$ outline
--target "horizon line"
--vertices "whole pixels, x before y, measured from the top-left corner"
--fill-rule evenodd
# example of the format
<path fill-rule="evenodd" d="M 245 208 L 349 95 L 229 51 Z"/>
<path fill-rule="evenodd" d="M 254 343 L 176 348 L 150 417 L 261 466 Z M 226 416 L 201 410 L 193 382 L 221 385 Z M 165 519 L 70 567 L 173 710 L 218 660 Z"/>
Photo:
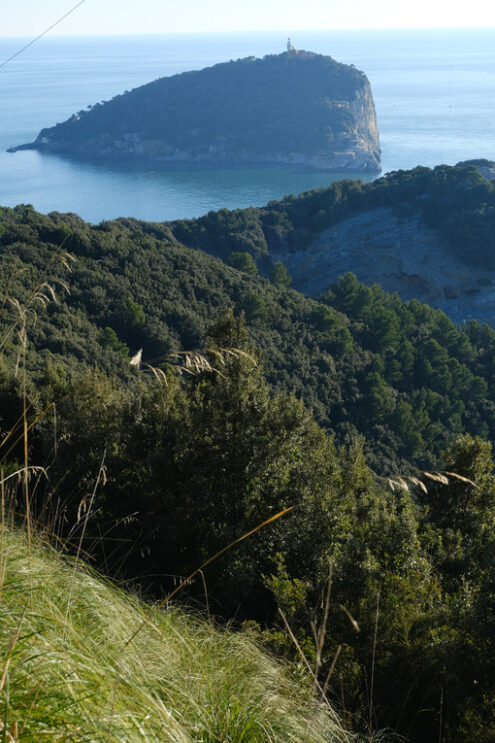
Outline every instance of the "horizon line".
<path fill-rule="evenodd" d="M 276 28 L 270 29 L 255 29 L 201 30 L 190 31 L 192 30 L 121 32 L 82 33 L 53 33 L 44 38 L 75 38 L 114 37 L 157 36 L 188 35 L 200 35 L 205 36 L 237 34 L 243 35 L 250 34 L 266 34 L 277 33 L 293 35 L 300 33 L 365 32 L 430 31 L 486 31 L 495 30 L 495 24 L 488 26 L 409 26 L 344 27 L 298 29 L 294 30 Z M 4 34 L 0 32 L 0 39 L 24 39 L 31 38 L 32 34 L 23 35 L 17 34 Z"/>

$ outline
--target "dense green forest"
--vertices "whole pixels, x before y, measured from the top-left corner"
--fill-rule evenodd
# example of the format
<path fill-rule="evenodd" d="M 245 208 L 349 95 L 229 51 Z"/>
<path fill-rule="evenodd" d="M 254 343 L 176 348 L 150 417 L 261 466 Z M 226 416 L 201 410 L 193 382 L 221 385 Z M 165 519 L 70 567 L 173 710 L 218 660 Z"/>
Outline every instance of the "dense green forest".
<path fill-rule="evenodd" d="M 302 674 L 317 666 L 317 683 L 325 687 L 348 727 L 366 734 L 381 729 L 415 742 L 493 741 L 495 713 L 493 631 L 495 520 L 495 484 L 491 446 L 495 430 L 493 398 L 495 331 L 474 321 L 458 329 L 444 314 L 416 301 L 405 303 L 375 287 L 364 287 L 349 273 L 316 301 L 292 290 L 283 267 L 271 267 L 271 278 L 260 277 L 250 251 L 233 240 L 225 262 L 177 243 L 171 225 L 122 220 L 90 226 L 74 215 L 40 215 L 28 206 L 0 210 L 1 238 L 0 389 L 1 467 L 7 477 L 27 462 L 44 469 L 32 472 L 29 492 L 32 517 L 69 543 L 79 543 L 112 578 L 162 598 L 182 577 L 261 522 L 287 508 L 294 509 L 214 561 L 183 593 L 195 608 L 238 623 Z M 130 365 L 130 357 L 143 348 L 141 369 Z M 26 483 L 17 500 L 18 513 L 25 511 Z"/>
<path fill-rule="evenodd" d="M 245 315 L 249 336 L 261 352 L 265 376 L 273 392 L 292 393 L 312 409 L 316 422 L 335 433 L 338 441 L 347 444 L 358 435 L 363 436 L 369 464 L 380 474 L 398 471 L 406 462 L 425 468 L 434 466 L 440 453 L 457 434 L 467 432 L 495 439 L 494 374 L 495 331 L 474 321 L 459 329 L 443 314 L 415 301 L 405 303 L 375 287 L 367 288 L 347 274 L 317 302 L 296 292 L 274 273 L 272 281 L 256 275 L 255 266 L 235 269 L 201 252 L 188 250 L 170 240 L 170 225 L 123 220 L 91 227 L 74 215 L 41 216 L 28 207 L 1 210 L 3 283 L 13 282 L 12 289 L 20 296 L 28 279 L 49 268 L 49 275 L 70 277 L 70 293 L 41 316 L 31 335 L 28 363 L 35 374 L 61 363 L 65 369 L 99 368 L 103 372 L 129 378 L 128 356 L 142 347 L 144 362 L 155 364 L 172 351 L 205 348 L 216 321 L 228 308 Z M 52 259 L 61 246 L 75 258 L 70 275 Z M 4 321 L 12 316 L 13 308 L 5 308 Z"/>

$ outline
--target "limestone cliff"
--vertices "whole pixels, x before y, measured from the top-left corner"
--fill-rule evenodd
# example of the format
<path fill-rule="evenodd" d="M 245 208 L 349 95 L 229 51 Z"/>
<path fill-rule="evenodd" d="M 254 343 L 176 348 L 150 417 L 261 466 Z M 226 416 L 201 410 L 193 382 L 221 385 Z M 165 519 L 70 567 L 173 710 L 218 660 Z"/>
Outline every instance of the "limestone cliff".
<path fill-rule="evenodd" d="M 213 253 L 227 261 L 234 250 L 251 253 L 263 274 L 270 276 L 276 263 L 281 260 L 292 279 L 292 287 L 314 297 L 323 293 L 346 272 L 353 272 L 363 284 L 377 283 L 390 292 L 397 292 L 403 300 L 418 299 L 443 310 L 458 323 L 474 318 L 495 325 L 495 163 L 487 160 L 476 160 L 453 167 L 442 165 L 432 169 L 421 167 L 408 171 L 396 171 L 368 183 L 349 179 L 333 183 L 326 189 L 318 189 L 252 209 L 208 214 L 194 220 L 170 222 L 172 234 L 178 242 Z"/>
<path fill-rule="evenodd" d="M 460 261 L 449 249 L 439 230 L 426 224 L 420 210 L 411 209 L 406 211 L 390 207 L 382 207 L 352 215 L 331 228 L 323 231 L 306 249 L 287 254 L 272 254 L 273 260 L 283 260 L 293 280 L 293 285 L 306 294 L 317 296 L 348 271 L 352 271 L 360 281 L 368 285 L 376 283 L 389 292 L 397 292 L 403 300 L 417 299 L 442 310 L 458 323 L 474 318 L 495 326 L 495 270 L 485 267 L 469 265 Z"/>
<path fill-rule="evenodd" d="M 354 199 L 354 207 L 335 216 L 330 226 L 319 231 L 307 243 L 289 251 L 281 245 L 272 249 L 272 261 L 281 260 L 286 266 L 296 288 L 311 295 L 316 295 L 325 290 L 345 272 L 352 271 L 360 281 L 368 285 L 376 283 L 389 292 L 397 292 L 403 300 L 418 299 L 444 311 L 456 322 L 462 323 L 472 318 L 495 325 L 495 162 L 484 159 L 459 162 L 455 167 L 439 166 L 433 170 L 421 168 L 393 173 L 367 186 L 359 199 Z"/>
<path fill-rule="evenodd" d="M 374 105 L 367 77 L 351 65 L 340 64 L 328 56 L 294 51 L 257 59 L 253 57 L 216 65 L 202 70 L 159 79 L 75 115 L 65 122 L 41 131 L 35 142 L 21 147 L 64 153 L 77 156 L 120 159 L 133 158 L 173 163 L 248 164 L 294 164 L 327 170 L 380 171 L 380 148 Z"/>

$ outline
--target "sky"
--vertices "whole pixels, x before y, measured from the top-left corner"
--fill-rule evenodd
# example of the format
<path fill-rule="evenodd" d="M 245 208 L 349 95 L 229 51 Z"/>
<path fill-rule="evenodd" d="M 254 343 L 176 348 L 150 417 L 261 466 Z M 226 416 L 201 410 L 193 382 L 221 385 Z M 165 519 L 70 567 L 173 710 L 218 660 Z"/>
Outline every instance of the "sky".
<path fill-rule="evenodd" d="M 290 33 L 300 30 L 310 30 L 374 28 L 495 27 L 495 1 L 489 0 L 386 0 L 210 0 L 84 0 L 83 4 L 51 31 L 50 35 L 74 35 L 189 32 L 210 32 L 279 30 Z M 41 33 L 77 4 L 77 0 L 0 0 L 0 36 L 14 36 L 33 37 Z"/>

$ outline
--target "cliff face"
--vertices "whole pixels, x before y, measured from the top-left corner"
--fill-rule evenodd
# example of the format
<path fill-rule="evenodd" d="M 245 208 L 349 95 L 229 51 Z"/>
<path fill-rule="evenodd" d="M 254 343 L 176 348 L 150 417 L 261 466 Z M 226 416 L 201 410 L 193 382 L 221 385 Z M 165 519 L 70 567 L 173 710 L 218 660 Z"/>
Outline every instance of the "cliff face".
<path fill-rule="evenodd" d="M 86 157 L 135 158 L 174 163 L 249 164 L 275 163 L 304 165 L 326 170 L 380 170 L 380 147 L 374 106 L 370 86 L 366 76 L 352 66 L 337 63 L 330 57 L 308 53 L 286 53 L 258 59 L 249 58 L 221 64 L 203 70 L 160 79 L 73 116 L 65 122 L 41 131 L 35 142 L 22 147 Z"/>
<path fill-rule="evenodd" d="M 314 297 L 324 292 L 346 272 L 353 272 L 365 285 L 380 284 L 387 292 L 397 292 L 403 300 L 418 299 L 443 310 L 457 323 L 474 318 L 495 325 L 495 162 L 476 160 L 453 167 L 444 165 L 432 169 L 420 167 L 410 171 L 396 171 L 369 183 L 349 179 L 334 183 L 326 189 L 318 189 L 250 210 L 207 214 L 194 220 L 169 222 L 174 239 L 189 246 L 209 252 L 227 261 L 234 250 L 251 253 L 263 274 L 271 276 L 276 262 L 282 261 L 292 279 L 292 287 Z M 481 171 L 494 179 L 485 179 Z"/>
<path fill-rule="evenodd" d="M 397 292 L 404 302 L 415 298 L 443 311 L 458 324 L 474 318 L 495 326 L 495 270 L 466 264 L 458 260 L 447 247 L 439 230 L 427 225 L 419 210 L 411 209 L 406 211 L 387 207 L 381 207 L 350 216 L 320 234 L 307 249 L 288 253 L 273 254 L 273 260 L 283 260 L 293 280 L 293 286 L 304 293 L 315 296 L 324 291 L 348 271 L 352 271 L 360 281 L 369 286 L 376 283 L 389 292 Z"/>
<path fill-rule="evenodd" d="M 294 250 L 283 249 L 283 245 L 272 251 L 272 261 L 282 260 L 293 279 L 293 286 L 306 294 L 317 295 L 324 291 L 344 273 L 351 270 L 360 281 L 368 285 L 376 283 L 389 292 L 397 292 L 404 301 L 415 298 L 442 310 L 459 324 L 473 318 L 495 326 L 495 240 L 493 226 L 495 219 L 495 162 L 484 159 L 459 162 L 455 167 L 441 166 L 432 171 L 420 170 L 398 173 L 395 188 L 393 175 L 380 179 L 382 185 L 391 184 L 375 207 L 371 209 L 372 199 L 319 233 L 306 245 Z M 380 181 L 376 181 L 367 188 L 371 193 L 380 189 Z M 416 186 L 408 194 L 406 185 L 416 178 Z"/>

